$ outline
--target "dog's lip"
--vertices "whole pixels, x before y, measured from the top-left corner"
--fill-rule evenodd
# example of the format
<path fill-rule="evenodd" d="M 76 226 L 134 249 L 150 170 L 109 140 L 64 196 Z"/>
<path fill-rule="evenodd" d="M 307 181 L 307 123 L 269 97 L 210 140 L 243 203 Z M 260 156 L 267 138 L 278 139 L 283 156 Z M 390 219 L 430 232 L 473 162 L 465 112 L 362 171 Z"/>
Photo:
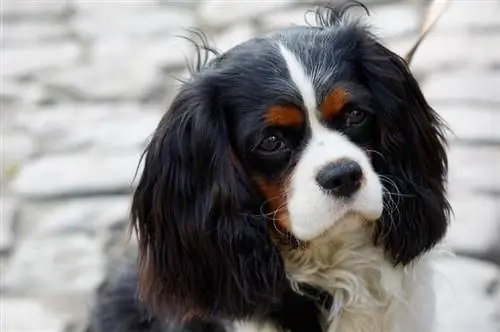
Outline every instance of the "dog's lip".
<path fill-rule="evenodd" d="M 309 242 L 333 233 L 341 232 L 342 233 L 350 230 L 354 231 L 368 224 L 371 224 L 379 220 L 382 215 L 384 208 L 382 202 L 363 201 L 364 197 L 358 195 L 351 198 L 335 202 L 337 214 L 332 213 L 328 219 L 318 222 L 312 220 L 313 215 L 304 215 L 301 223 L 296 223 L 291 222 L 288 230 L 291 235 L 298 240 L 304 242 Z M 306 224 L 304 220 L 310 220 Z"/>
<path fill-rule="evenodd" d="M 300 241 L 306 243 L 310 243 L 323 238 L 329 237 L 331 233 L 344 232 L 357 229 L 368 223 L 371 223 L 381 218 L 374 213 L 366 215 L 363 213 L 356 211 L 352 210 L 348 211 L 340 217 L 333 220 L 329 226 L 323 229 L 314 235 L 303 237 L 305 236 L 300 237 L 296 235 L 297 234 L 290 229 L 290 234 L 295 238 Z"/>

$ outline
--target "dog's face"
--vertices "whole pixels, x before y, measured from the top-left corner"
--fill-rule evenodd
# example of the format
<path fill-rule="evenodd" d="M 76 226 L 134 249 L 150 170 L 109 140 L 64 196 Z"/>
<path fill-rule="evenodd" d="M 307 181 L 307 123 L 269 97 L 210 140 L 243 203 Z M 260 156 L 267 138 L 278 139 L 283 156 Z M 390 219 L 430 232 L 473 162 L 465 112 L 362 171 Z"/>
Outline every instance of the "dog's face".
<path fill-rule="evenodd" d="M 271 312 L 288 286 L 279 246 L 271 239 L 282 233 L 315 246 L 315 240 L 333 228 L 360 226 L 345 225 L 347 220 L 373 223 L 373 244 L 383 247 L 394 264 L 407 264 L 432 247 L 445 233 L 448 205 L 444 193 L 446 160 L 439 120 L 422 95 L 417 83 L 401 58 L 388 50 L 358 24 L 346 23 L 343 10 L 327 9 L 318 15 L 319 27 L 293 27 L 267 37 L 248 41 L 219 56 L 197 73 L 182 88 L 159 125 L 146 151 L 145 167 L 134 196 L 132 214 L 140 243 L 140 290 L 144 299 L 182 318 L 197 316 L 243 317 Z"/>
<path fill-rule="evenodd" d="M 231 52 L 226 55 L 226 61 L 244 73 L 233 87 L 227 87 L 229 108 L 234 114 L 235 133 L 233 137 L 239 156 L 260 193 L 264 197 L 278 229 L 285 231 L 301 241 L 311 241 L 342 221 L 347 214 L 359 215 L 361 220 L 375 220 L 379 218 L 383 209 L 382 187 L 370 161 L 370 154 L 380 146 L 377 131 L 377 110 L 373 102 L 373 93 L 362 83 L 357 63 L 349 61 L 350 54 L 338 52 L 345 44 L 349 35 L 342 36 L 326 31 L 311 31 L 307 29 L 296 29 L 279 35 L 268 41 L 250 42 L 241 46 L 233 58 Z M 254 56 L 254 63 L 247 68 L 240 68 L 241 57 Z M 305 50 L 297 40 L 303 39 L 305 43 L 308 38 L 315 38 L 316 45 Z M 237 105 L 246 105 L 242 114 Z"/>

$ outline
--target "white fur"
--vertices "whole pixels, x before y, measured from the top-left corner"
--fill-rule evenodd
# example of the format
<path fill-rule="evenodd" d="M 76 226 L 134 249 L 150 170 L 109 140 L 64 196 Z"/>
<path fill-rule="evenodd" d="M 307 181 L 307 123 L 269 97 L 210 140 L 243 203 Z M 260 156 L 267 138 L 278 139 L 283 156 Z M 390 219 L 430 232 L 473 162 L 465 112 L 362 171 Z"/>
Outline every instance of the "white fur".
<path fill-rule="evenodd" d="M 308 121 L 312 132 L 312 136 L 299 161 L 291 178 L 287 204 L 289 214 L 291 231 L 300 240 L 310 240 L 320 235 L 332 227 L 337 225 L 346 215 L 352 213 L 361 215 L 364 219 L 373 220 L 378 218 L 382 212 L 382 187 L 378 178 L 373 170 L 366 153 L 340 133 L 330 130 L 321 125 L 317 117 L 317 104 L 314 87 L 304 68 L 292 52 L 281 45 L 280 49 L 285 60 L 292 80 L 301 94 L 308 113 Z M 338 199 L 324 192 L 316 182 L 315 177 L 322 168 L 328 164 L 342 159 L 346 159 L 358 162 L 363 170 L 364 180 L 361 187 L 354 197 L 348 201 L 344 199 Z"/>
<path fill-rule="evenodd" d="M 303 99 L 304 105 L 308 110 L 313 110 L 317 108 L 316 93 L 314 87 L 304 68 L 300 62 L 293 53 L 284 46 L 280 44 L 279 46 L 282 55 L 284 59 L 293 82 L 296 86 L 301 94 Z"/>

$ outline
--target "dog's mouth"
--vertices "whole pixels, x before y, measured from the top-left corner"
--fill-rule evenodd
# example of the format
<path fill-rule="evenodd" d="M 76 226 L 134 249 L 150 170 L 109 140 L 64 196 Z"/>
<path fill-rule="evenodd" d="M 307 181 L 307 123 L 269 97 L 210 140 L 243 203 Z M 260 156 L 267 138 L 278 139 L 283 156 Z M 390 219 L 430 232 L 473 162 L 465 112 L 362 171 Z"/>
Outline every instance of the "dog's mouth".
<path fill-rule="evenodd" d="M 349 212 L 341 218 L 337 219 L 332 225 L 332 226 L 323 231 L 323 232 L 310 241 L 313 242 L 322 242 L 341 235 L 357 231 L 370 225 L 374 222 L 380 218 L 374 214 L 369 214 L 367 215 L 356 212 Z"/>
<path fill-rule="evenodd" d="M 303 242 L 313 242 L 319 238 L 323 238 L 331 234 L 338 234 L 357 230 L 376 221 L 381 217 L 383 209 L 382 204 L 366 204 L 365 202 L 353 201 L 352 203 L 344 204 L 332 204 L 330 208 L 326 209 L 329 213 L 318 214 L 313 210 L 301 216 L 301 218 L 297 217 L 291 219 L 290 226 L 286 228 L 287 233 L 293 234 L 293 236 Z"/>
<path fill-rule="evenodd" d="M 349 211 L 343 216 L 332 221 L 331 225 L 315 235 L 306 239 L 302 239 L 295 235 L 292 230 L 286 228 L 281 226 L 277 226 L 276 232 L 278 235 L 279 242 L 298 249 L 308 249 L 329 241 L 333 238 L 346 233 L 356 232 L 363 228 L 369 227 L 380 218 L 380 214 L 376 213 L 362 213 L 353 211 Z"/>

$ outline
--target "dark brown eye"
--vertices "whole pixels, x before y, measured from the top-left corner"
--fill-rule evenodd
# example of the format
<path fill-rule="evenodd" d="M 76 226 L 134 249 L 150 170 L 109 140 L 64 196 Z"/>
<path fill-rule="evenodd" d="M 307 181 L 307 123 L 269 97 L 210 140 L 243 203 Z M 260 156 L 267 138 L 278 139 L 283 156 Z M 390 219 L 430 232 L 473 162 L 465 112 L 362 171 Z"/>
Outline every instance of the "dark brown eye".
<path fill-rule="evenodd" d="M 346 121 L 348 126 L 355 125 L 357 125 L 363 123 L 366 118 L 366 112 L 362 111 L 358 109 L 354 109 L 347 113 L 347 121 Z"/>
<path fill-rule="evenodd" d="M 265 138 L 265 139 L 261 141 L 257 147 L 260 151 L 267 153 L 277 152 L 284 151 L 287 149 L 285 143 L 276 136 L 271 136 Z"/>

